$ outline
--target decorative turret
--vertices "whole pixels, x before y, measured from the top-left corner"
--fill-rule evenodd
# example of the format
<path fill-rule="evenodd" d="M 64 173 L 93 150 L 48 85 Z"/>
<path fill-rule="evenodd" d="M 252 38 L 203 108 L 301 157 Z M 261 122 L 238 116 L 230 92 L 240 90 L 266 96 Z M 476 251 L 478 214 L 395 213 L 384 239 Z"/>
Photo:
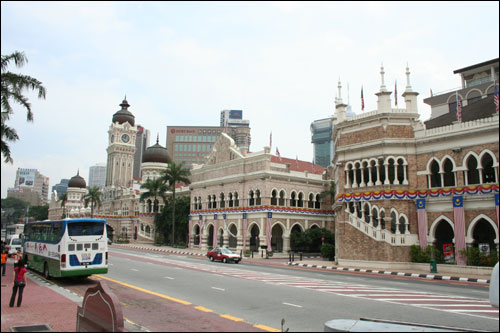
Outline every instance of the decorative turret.
<path fill-rule="evenodd" d="M 77 175 L 73 176 L 69 181 L 68 184 L 68 188 L 86 188 L 86 183 L 84 179 L 84 178 L 79 175 L 79 171 L 78 169 Z"/>
<path fill-rule="evenodd" d="M 413 91 L 410 82 L 410 73 L 409 68 L 407 63 L 406 71 L 407 83 L 405 90 L 405 92 L 401 95 L 405 98 L 406 108 L 407 112 L 412 113 L 418 113 L 417 103 L 417 99 L 418 93 Z"/>
<path fill-rule="evenodd" d="M 162 147 L 159 143 L 159 136 L 158 134 L 156 144 L 152 146 L 147 148 L 143 155 L 143 159 L 142 162 L 144 163 L 148 162 L 163 163 L 171 163 L 172 160 L 166 148 Z"/>
<path fill-rule="evenodd" d="M 122 109 L 118 111 L 113 115 L 112 122 L 114 123 L 119 122 L 117 123 L 122 124 L 128 121 L 130 125 L 133 126 L 135 125 L 135 116 L 129 111 L 128 110 L 129 105 L 127 100 L 126 99 L 126 95 L 125 98 L 120 105 Z"/>
<path fill-rule="evenodd" d="M 378 98 L 377 103 L 377 112 L 381 113 L 383 112 L 390 111 L 391 107 L 391 100 L 390 96 L 393 92 L 387 91 L 384 81 L 384 73 L 385 75 L 383 64 L 381 66 L 381 83 L 380 90 L 379 92 L 375 94 Z"/>
<path fill-rule="evenodd" d="M 343 122 L 346 118 L 346 109 L 347 105 L 343 103 L 343 101 L 341 95 L 341 90 L 342 86 L 341 85 L 340 79 L 339 77 L 338 86 L 338 96 L 336 99 L 336 110 L 335 112 L 337 116 L 337 122 Z"/>

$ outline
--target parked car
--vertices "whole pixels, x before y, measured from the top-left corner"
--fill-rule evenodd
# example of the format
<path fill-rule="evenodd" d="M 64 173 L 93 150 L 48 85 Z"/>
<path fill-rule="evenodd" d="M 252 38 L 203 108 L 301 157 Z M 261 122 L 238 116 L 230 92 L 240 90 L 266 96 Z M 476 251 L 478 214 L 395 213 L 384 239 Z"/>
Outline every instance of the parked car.
<path fill-rule="evenodd" d="M 7 240 L 5 248 L 8 250 L 8 255 L 9 257 L 17 253 L 18 249 L 22 251 L 22 243 L 20 238 L 19 235 L 10 235 Z"/>
<path fill-rule="evenodd" d="M 241 256 L 237 254 L 230 251 L 229 249 L 225 248 L 212 248 L 214 249 L 207 251 L 207 256 L 211 262 L 216 260 L 224 262 L 224 263 L 231 262 L 239 263 L 240 260 L 241 262 Z"/>

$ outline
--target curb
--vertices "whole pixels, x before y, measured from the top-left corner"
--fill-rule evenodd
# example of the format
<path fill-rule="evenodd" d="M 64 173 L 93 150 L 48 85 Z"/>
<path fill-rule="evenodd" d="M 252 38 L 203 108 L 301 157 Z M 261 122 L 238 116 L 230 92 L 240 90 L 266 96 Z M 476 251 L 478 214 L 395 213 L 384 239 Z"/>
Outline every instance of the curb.
<path fill-rule="evenodd" d="M 206 255 L 205 254 L 189 252 L 181 251 L 166 249 L 148 247 L 129 245 L 131 246 L 125 246 L 120 244 L 114 245 L 113 243 L 113 247 L 114 246 L 125 248 L 130 248 L 142 250 L 147 250 L 159 252 L 165 252 L 169 253 L 178 254 L 188 255 L 205 257 Z"/>
<path fill-rule="evenodd" d="M 397 272 L 384 271 L 364 269 L 335 267 L 323 266 L 316 265 L 302 264 L 292 262 L 288 262 L 288 265 L 298 266 L 302 267 L 311 268 L 330 269 L 333 270 L 354 272 L 371 273 L 400 276 L 422 278 L 436 280 L 445 280 L 465 282 L 485 283 L 489 284 L 490 280 L 479 279 L 475 278 L 471 278 L 453 277 L 437 275 Z"/>

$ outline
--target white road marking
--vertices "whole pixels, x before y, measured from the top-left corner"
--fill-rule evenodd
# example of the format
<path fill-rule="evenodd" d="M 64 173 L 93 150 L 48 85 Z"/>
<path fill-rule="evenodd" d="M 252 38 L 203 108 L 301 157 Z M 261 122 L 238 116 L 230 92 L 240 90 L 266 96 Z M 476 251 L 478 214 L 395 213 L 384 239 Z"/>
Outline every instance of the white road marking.
<path fill-rule="evenodd" d="M 163 277 L 167 279 L 173 280 L 174 278 L 166 276 L 167 277 Z"/>
<path fill-rule="evenodd" d="M 302 308 L 302 306 L 289 303 L 283 302 L 282 304 L 291 306 L 295 307 Z"/>
<path fill-rule="evenodd" d="M 136 271 L 137 272 L 139 270 L 135 269 L 131 269 L 132 271 Z"/>
<path fill-rule="evenodd" d="M 216 290 L 225 291 L 225 289 L 215 287 L 211 287 L 211 288 Z"/>

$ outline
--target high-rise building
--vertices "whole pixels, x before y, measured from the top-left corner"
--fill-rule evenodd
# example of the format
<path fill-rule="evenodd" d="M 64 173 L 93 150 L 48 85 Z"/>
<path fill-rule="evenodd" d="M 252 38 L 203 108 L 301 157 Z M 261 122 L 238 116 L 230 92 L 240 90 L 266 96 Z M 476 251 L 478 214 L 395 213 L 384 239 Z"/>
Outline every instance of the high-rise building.
<path fill-rule="evenodd" d="M 48 202 L 49 181 L 49 177 L 44 176 L 39 173 L 37 169 L 32 169 L 18 168 L 16 173 L 15 188 L 28 188 L 35 192 L 39 193 L 42 205 Z"/>
<path fill-rule="evenodd" d="M 227 134 L 232 137 L 236 144 L 240 148 L 246 148 L 248 151 L 251 141 L 249 121 L 243 119 L 243 110 L 222 110 L 220 117 L 220 126 L 226 129 Z"/>
<path fill-rule="evenodd" d="M 59 184 L 54 185 L 52 188 L 52 192 L 56 191 L 58 196 L 59 195 L 66 193 L 67 191 L 69 179 L 61 179 Z"/>
<path fill-rule="evenodd" d="M 137 132 L 135 146 L 136 144 L 136 150 L 134 156 L 133 178 L 137 179 L 142 178 L 141 171 L 141 165 L 144 153 L 149 146 L 150 136 L 150 131 L 146 129 L 139 124 L 137 127 Z"/>
<path fill-rule="evenodd" d="M 105 186 L 106 178 L 106 164 L 104 163 L 98 163 L 95 165 L 90 167 L 89 170 L 89 182 L 88 186 L 91 187 L 95 187 L 95 186 L 101 189 Z"/>
<path fill-rule="evenodd" d="M 321 166 L 326 168 L 330 165 L 334 155 L 334 141 L 332 140 L 333 126 L 333 117 L 317 120 L 312 123 L 310 127 L 311 133 L 311 141 L 313 145 L 314 163 Z"/>
<path fill-rule="evenodd" d="M 224 128 L 211 126 L 167 126 L 167 140 L 166 147 L 172 158 L 173 162 L 178 163 L 183 162 L 187 165 L 196 164 L 201 164 L 205 163 L 205 157 L 209 155 L 213 145 L 224 130 Z"/>

